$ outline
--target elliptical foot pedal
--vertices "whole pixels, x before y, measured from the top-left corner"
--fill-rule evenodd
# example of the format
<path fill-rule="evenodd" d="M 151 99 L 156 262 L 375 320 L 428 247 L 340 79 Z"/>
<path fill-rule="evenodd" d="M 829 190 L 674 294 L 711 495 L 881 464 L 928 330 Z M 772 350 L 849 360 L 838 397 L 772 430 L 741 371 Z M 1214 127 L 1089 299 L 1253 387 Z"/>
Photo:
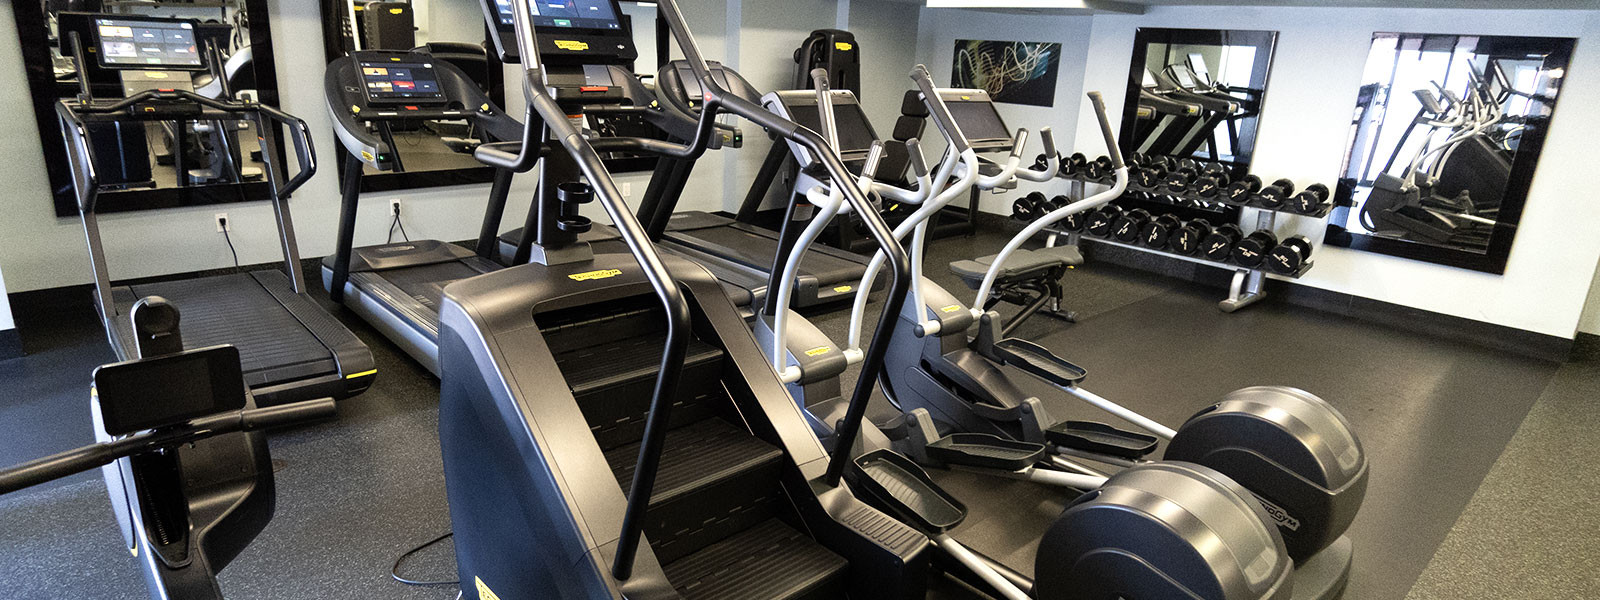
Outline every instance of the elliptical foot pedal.
<path fill-rule="evenodd" d="M 932 481 L 926 472 L 905 456 L 891 450 L 879 449 L 862 455 L 854 460 L 845 477 L 857 494 L 869 504 L 905 520 L 924 532 L 943 532 L 955 527 L 966 517 L 966 507 Z"/>
<path fill-rule="evenodd" d="M 994 352 L 1005 364 L 1013 366 L 1060 386 L 1069 387 L 1075 385 L 1087 376 L 1086 370 L 1055 355 L 1046 348 L 1028 341 L 1016 338 L 1007 338 L 995 342 L 993 346 Z"/>
<path fill-rule="evenodd" d="M 926 444 L 926 450 L 929 457 L 947 464 L 1014 471 L 1030 467 L 1042 459 L 1046 447 L 1040 444 L 1008 440 L 991 434 L 971 433 L 955 433 Z"/>
<path fill-rule="evenodd" d="M 1093 421 L 1066 421 L 1052 426 L 1045 431 L 1046 440 L 1053 445 L 1130 460 L 1138 460 L 1152 453 L 1157 447 L 1158 439 L 1153 436 L 1119 429 L 1107 424 Z"/>

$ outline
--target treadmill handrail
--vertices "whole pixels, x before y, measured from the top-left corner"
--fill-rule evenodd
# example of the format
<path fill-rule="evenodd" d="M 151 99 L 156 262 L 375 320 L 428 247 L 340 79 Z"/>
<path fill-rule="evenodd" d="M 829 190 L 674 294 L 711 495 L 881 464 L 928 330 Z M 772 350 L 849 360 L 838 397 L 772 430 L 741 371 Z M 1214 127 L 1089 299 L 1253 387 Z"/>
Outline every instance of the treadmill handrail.
<path fill-rule="evenodd" d="M 875 209 L 838 156 L 825 150 L 825 141 L 817 133 L 763 109 L 757 104 L 728 93 L 711 77 L 707 64 L 687 26 L 686 21 L 676 0 L 661 0 L 658 8 L 700 84 L 706 98 L 701 119 L 713 118 L 720 109 L 725 109 L 805 148 L 820 159 L 827 172 L 853 208 L 862 215 Z M 872 387 L 882 370 L 896 316 L 906 299 L 907 291 L 912 287 L 910 260 L 885 223 L 880 220 L 864 220 L 872 238 L 886 250 L 893 265 L 892 279 L 875 339 L 863 358 L 863 371 L 838 432 L 837 442 L 825 475 L 826 483 L 831 486 L 839 485 L 852 446 L 860 428 Z M 631 547 L 623 546 L 618 560 L 632 560 Z M 630 505 L 639 499 L 630 497 Z"/>

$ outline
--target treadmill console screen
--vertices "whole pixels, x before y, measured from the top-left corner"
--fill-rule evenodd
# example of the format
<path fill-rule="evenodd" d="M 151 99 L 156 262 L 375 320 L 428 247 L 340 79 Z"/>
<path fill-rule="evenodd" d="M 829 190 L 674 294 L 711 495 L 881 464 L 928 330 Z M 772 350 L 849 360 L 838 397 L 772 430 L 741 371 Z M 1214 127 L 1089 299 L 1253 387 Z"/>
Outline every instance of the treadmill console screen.
<path fill-rule="evenodd" d="M 967 101 L 946 99 L 946 105 L 950 114 L 964 135 L 975 145 L 988 141 L 1002 140 L 1008 144 L 1011 140 L 1011 133 L 998 113 L 993 103 L 988 101 Z"/>
<path fill-rule="evenodd" d="M 246 403 L 244 382 L 238 349 L 232 346 L 216 346 L 179 353 L 100 366 L 93 376 L 104 428 L 108 434 L 119 435 L 181 423 L 202 416 L 243 409 Z"/>
<path fill-rule="evenodd" d="M 615 10 L 612 0 L 528 0 L 533 23 L 538 30 L 557 29 L 587 29 L 616 30 L 621 29 L 620 19 Z M 512 0 L 494 0 L 500 25 L 509 28 L 514 24 Z"/>
<path fill-rule="evenodd" d="M 134 70 L 205 70 L 205 64 L 196 42 L 196 22 L 192 20 L 132 17 L 120 18 L 96 18 L 94 30 L 102 66 L 109 69 Z"/>
<path fill-rule="evenodd" d="M 839 153 L 847 153 L 868 151 L 873 141 L 877 139 L 866 116 L 858 104 L 835 104 L 833 112 L 838 133 Z M 821 134 L 826 138 L 826 134 L 821 128 L 819 107 L 814 104 L 788 106 L 794 121 Z"/>
<path fill-rule="evenodd" d="M 359 60 L 365 95 L 371 105 L 436 105 L 446 103 L 447 99 L 441 88 L 437 74 L 431 62 L 411 61 L 390 60 Z"/>

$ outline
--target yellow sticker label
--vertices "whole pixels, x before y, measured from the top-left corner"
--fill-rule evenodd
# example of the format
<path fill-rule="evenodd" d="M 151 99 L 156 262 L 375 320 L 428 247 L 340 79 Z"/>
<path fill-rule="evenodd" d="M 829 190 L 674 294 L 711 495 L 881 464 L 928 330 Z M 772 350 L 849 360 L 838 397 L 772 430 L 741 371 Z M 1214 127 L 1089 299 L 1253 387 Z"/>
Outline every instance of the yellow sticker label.
<path fill-rule="evenodd" d="M 372 369 L 365 371 L 351 374 L 346 376 L 346 379 L 354 379 L 356 378 L 374 375 L 377 373 L 377 369 Z"/>
<path fill-rule="evenodd" d="M 480 110 L 486 112 L 490 111 L 490 106 L 488 103 L 484 103 L 480 105 Z"/>
<path fill-rule="evenodd" d="M 475 576 L 474 581 L 480 600 L 501 600 L 498 596 L 488 588 L 488 586 L 479 578 Z"/>
<path fill-rule="evenodd" d="M 971 100 L 971 96 L 967 95 L 962 95 L 959 97 L 963 100 Z"/>
<path fill-rule="evenodd" d="M 563 40 L 554 40 L 554 43 L 559 49 L 571 51 L 584 51 L 589 49 L 589 44 L 581 41 Z"/>
<path fill-rule="evenodd" d="M 853 50 L 853 45 L 847 42 L 836 42 L 835 45 L 836 49 L 840 51 L 845 51 L 847 52 Z"/>
<path fill-rule="evenodd" d="M 829 352 L 832 348 L 829 346 L 821 346 L 804 351 L 805 355 L 814 357 Z"/>
<path fill-rule="evenodd" d="M 396 57 L 392 57 L 389 59 L 393 62 L 399 62 L 403 59 Z"/>
<path fill-rule="evenodd" d="M 405 9 L 399 8 L 392 8 L 388 10 L 392 14 L 398 15 L 403 13 Z"/>
<path fill-rule="evenodd" d="M 939 309 L 942 312 L 946 313 L 950 313 L 959 311 L 962 307 L 958 304 L 954 304 L 952 305 L 946 306 Z"/>
<path fill-rule="evenodd" d="M 155 71 L 148 71 L 143 74 L 147 77 L 153 79 L 164 79 L 169 78 L 170 75 L 168 73 Z"/>
<path fill-rule="evenodd" d="M 849 285 L 841 285 L 843 286 L 838 286 L 832 289 L 835 292 L 842 293 L 849 292 L 853 290 L 853 286 Z"/>
<path fill-rule="evenodd" d="M 360 113 L 362 109 L 358 106 L 356 105 L 352 105 L 351 108 L 352 113 Z"/>
<path fill-rule="evenodd" d="M 374 161 L 374 156 L 370 152 L 366 151 L 361 151 L 361 157 L 366 161 Z"/>
<path fill-rule="evenodd" d="M 567 277 L 576 281 L 583 281 L 608 278 L 616 276 L 623 272 L 619 269 L 604 269 L 594 271 L 572 274 Z"/>

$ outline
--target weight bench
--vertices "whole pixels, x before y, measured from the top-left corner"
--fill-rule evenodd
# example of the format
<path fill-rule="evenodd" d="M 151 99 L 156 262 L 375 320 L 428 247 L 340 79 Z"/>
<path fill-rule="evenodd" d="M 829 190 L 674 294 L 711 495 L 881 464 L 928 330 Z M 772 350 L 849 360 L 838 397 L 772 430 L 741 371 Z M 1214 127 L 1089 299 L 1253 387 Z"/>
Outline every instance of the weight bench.
<path fill-rule="evenodd" d="M 1037 313 L 1047 314 L 1071 323 L 1076 322 L 1076 312 L 1061 309 L 1061 302 L 1063 291 L 1060 280 L 1068 269 L 1081 265 L 1084 261 L 1080 250 L 1074 244 L 1033 250 L 1021 249 L 1014 251 L 998 274 L 984 307 L 985 312 L 1001 302 L 1023 306 L 1022 311 L 1005 322 L 1001 330 L 1001 337 L 1009 337 L 1022 322 Z M 948 267 L 971 289 L 978 290 L 996 255 L 977 258 L 951 262 Z"/>

